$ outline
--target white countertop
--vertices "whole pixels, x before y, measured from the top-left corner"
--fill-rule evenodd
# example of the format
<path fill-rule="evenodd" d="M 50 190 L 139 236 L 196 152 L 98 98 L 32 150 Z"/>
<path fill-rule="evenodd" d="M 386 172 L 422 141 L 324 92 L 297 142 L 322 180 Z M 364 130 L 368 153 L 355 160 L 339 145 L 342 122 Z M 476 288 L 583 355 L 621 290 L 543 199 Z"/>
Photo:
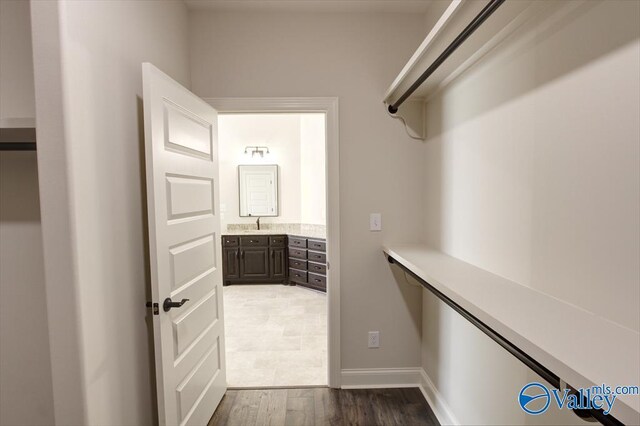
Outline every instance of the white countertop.
<path fill-rule="evenodd" d="M 529 287 L 524 286 L 422 245 L 394 245 L 383 248 L 385 252 L 508 340 L 576 389 L 605 384 L 611 386 L 624 385 L 637 386 L 640 378 L 640 333 Z M 611 414 L 625 424 L 640 424 L 640 396 L 618 395 Z"/>
<path fill-rule="evenodd" d="M 228 225 L 227 230 L 223 235 L 292 235 L 310 238 L 326 239 L 326 227 L 321 225 L 295 224 L 264 223 L 261 230 L 257 230 L 255 224 L 234 224 Z"/>

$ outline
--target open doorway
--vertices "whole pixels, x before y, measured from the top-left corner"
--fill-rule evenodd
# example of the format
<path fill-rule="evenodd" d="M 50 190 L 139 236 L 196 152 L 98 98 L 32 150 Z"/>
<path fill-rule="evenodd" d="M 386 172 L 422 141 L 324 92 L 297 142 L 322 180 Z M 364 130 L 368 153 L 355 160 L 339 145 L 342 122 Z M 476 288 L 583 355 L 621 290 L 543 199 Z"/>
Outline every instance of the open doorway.
<path fill-rule="evenodd" d="M 328 258 L 326 177 L 327 118 L 325 112 L 228 112 L 220 111 L 219 122 L 220 205 L 222 237 L 227 384 L 231 387 L 327 386 L 329 382 L 328 341 Z"/>

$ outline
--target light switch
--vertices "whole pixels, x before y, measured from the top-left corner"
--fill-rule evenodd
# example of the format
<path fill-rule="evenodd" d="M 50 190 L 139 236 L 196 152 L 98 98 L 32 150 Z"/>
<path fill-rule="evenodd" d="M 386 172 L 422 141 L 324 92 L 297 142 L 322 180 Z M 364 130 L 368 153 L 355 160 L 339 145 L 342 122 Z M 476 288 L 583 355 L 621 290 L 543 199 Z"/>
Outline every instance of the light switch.
<path fill-rule="evenodd" d="M 382 229 L 381 218 L 381 214 L 379 213 L 371 213 L 370 216 L 370 231 L 381 231 Z"/>

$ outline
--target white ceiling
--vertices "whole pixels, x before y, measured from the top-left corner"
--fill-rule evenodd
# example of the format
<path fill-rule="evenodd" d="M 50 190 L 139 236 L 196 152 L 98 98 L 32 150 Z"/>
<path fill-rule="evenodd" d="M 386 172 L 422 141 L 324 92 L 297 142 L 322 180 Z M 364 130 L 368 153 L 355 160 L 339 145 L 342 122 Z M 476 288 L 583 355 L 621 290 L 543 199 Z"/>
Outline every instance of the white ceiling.
<path fill-rule="evenodd" d="M 429 5 L 434 0 L 184 0 L 191 10 L 236 11 L 301 11 L 324 12 L 372 12 L 395 13 L 425 13 Z"/>

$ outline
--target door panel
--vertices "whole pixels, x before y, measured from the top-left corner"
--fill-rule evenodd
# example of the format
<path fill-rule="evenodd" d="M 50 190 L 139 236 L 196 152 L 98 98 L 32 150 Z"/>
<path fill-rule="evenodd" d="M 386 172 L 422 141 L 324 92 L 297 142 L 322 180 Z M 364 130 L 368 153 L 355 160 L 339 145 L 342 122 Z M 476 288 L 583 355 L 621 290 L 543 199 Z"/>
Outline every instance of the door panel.
<path fill-rule="evenodd" d="M 215 268 L 215 248 L 213 235 L 208 235 L 202 238 L 184 243 L 169 249 L 170 255 L 171 277 L 172 288 L 178 288 L 203 273 L 211 271 Z"/>
<path fill-rule="evenodd" d="M 269 262 L 268 253 L 268 248 L 242 248 L 240 267 L 241 265 L 241 277 L 245 279 L 269 279 L 269 271 L 268 266 Z"/>
<path fill-rule="evenodd" d="M 167 193 L 169 217 L 170 220 L 185 219 L 198 215 L 209 214 L 213 214 L 213 181 L 209 179 L 190 178 L 178 176 L 167 175 Z"/>
<path fill-rule="evenodd" d="M 158 404 L 158 417 L 160 425 L 206 425 L 226 390 L 222 301 L 221 251 L 216 247 L 221 235 L 218 208 L 217 113 L 207 104 L 149 63 L 144 63 L 143 69 L 147 196 L 152 295 L 153 301 L 160 304 L 159 314 L 153 316 L 154 339 Z M 162 308 L 163 301 L 170 297 L 174 302 L 189 299 L 183 306 L 165 312 Z"/>

